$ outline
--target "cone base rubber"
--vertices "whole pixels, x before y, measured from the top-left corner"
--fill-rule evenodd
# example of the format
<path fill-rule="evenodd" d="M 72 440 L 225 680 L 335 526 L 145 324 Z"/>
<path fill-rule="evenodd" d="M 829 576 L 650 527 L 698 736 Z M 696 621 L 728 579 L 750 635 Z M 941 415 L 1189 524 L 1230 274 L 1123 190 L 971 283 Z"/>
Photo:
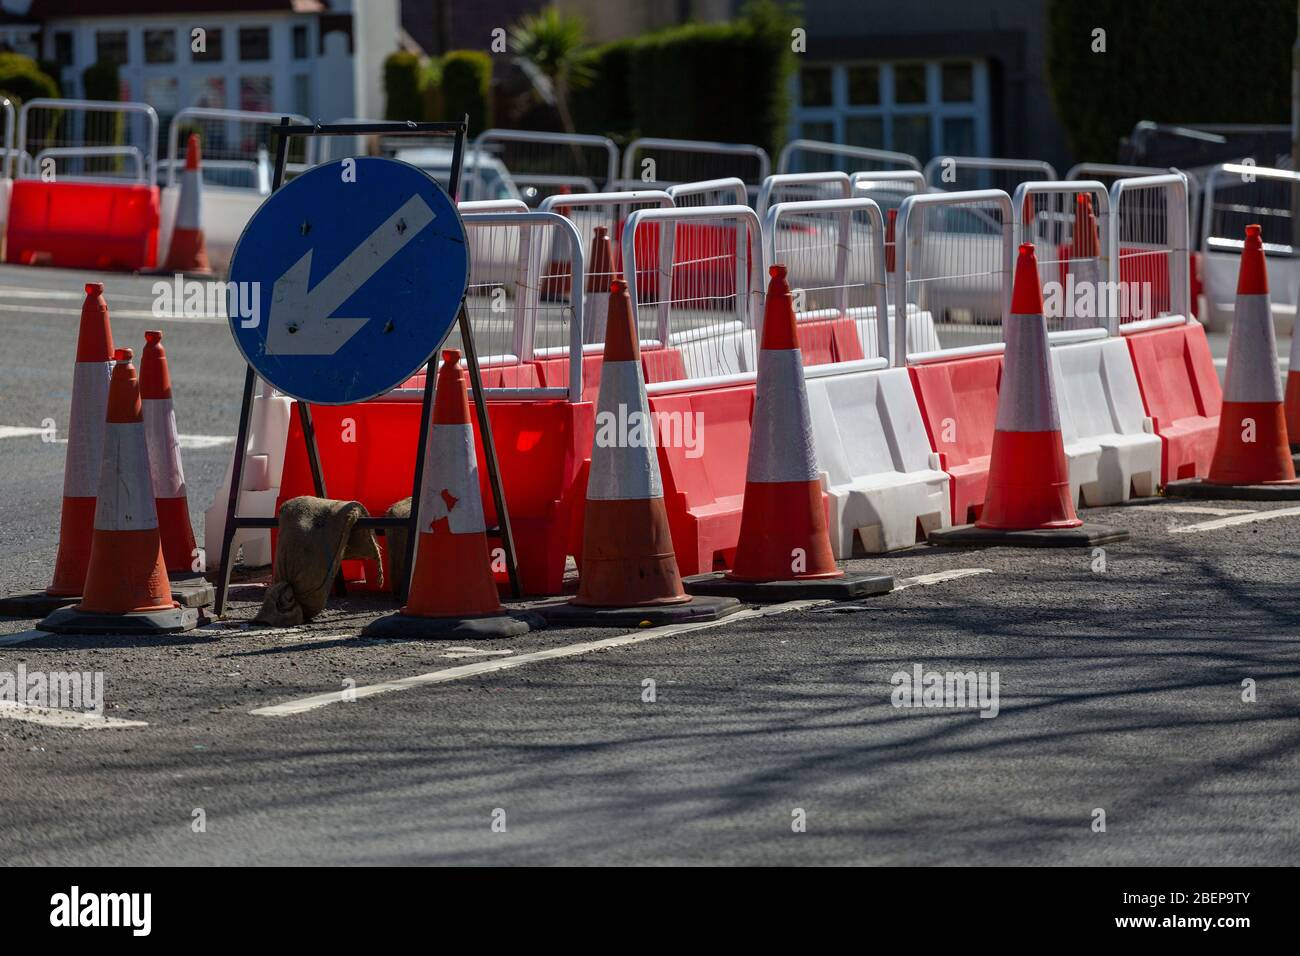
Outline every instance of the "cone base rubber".
<path fill-rule="evenodd" d="M 1224 484 L 1212 483 L 1202 478 L 1190 478 L 1168 483 L 1164 488 L 1164 497 L 1209 500 L 1234 500 L 1277 501 L 1300 500 L 1300 480 L 1253 484 Z"/>
<path fill-rule="evenodd" d="M 553 626 L 635 627 L 711 621 L 718 620 L 740 610 L 742 606 L 739 600 L 728 597 L 696 596 L 683 603 L 630 607 L 595 607 L 566 602 L 542 606 L 535 609 Z"/>
<path fill-rule="evenodd" d="M 927 540 L 930 545 L 945 547 L 979 547 L 990 546 L 1044 548 L 1088 547 L 1127 541 L 1131 537 L 1128 530 L 1108 526 L 1085 523 L 1074 527 L 1060 528 L 1040 528 L 1013 530 L 994 528 L 983 528 L 973 524 L 928 532 Z"/>
<path fill-rule="evenodd" d="M 57 610 L 36 625 L 36 629 L 57 634 L 120 634 L 161 635 L 180 633 L 194 629 L 199 624 L 200 610 L 183 607 L 116 614 L 79 610 L 75 605 Z"/>
<path fill-rule="evenodd" d="M 0 617 L 23 617 L 38 618 L 43 617 L 58 609 L 76 604 L 81 600 L 80 595 L 71 596 L 51 595 L 43 591 L 34 591 L 10 595 L 0 598 Z"/>
<path fill-rule="evenodd" d="M 687 592 L 693 595 L 726 596 L 750 603 L 772 603 L 806 599 L 849 600 L 889 593 L 895 586 L 894 576 L 886 575 L 843 573 L 835 577 L 820 577 L 770 581 L 751 581 L 729 577 L 726 571 L 696 575 L 683 580 Z"/>
<path fill-rule="evenodd" d="M 491 615 L 434 617 L 404 614 L 399 611 L 371 621 L 361 632 L 362 636 L 382 639 L 499 638 L 516 637 L 547 626 L 545 619 L 536 613 L 505 611 Z"/>

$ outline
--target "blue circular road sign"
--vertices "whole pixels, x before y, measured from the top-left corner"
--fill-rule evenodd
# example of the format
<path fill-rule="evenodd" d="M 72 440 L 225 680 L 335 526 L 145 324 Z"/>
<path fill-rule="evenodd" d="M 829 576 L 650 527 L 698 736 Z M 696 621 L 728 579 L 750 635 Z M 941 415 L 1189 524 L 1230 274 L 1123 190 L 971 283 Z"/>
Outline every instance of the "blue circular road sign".
<path fill-rule="evenodd" d="M 335 405 L 368 400 L 402 383 L 430 360 L 454 324 L 468 283 L 468 254 L 463 224 L 454 203 L 436 181 L 415 166 L 389 159 L 360 157 L 316 166 L 275 191 L 254 214 L 237 243 L 229 271 L 229 320 L 236 344 L 249 364 L 266 380 L 285 394 L 316 404 Z"/>

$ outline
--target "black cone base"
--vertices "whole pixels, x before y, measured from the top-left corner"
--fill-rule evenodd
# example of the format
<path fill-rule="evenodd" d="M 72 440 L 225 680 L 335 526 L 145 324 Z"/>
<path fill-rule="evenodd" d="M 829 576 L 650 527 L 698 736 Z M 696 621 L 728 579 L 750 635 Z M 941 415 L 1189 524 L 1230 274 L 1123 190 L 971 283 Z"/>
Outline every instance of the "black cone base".
<path fill-rule="evenodd" d="M 78 610 L 74 607 L 66 607 L 55 611 L 36 625 L 39 630 L 60 634 L 122 634 L 161 635 L 185 632 L 195 628 L 199 624 L 200 613 L 198 609 L 182 607 L 154 611 L 111 614 Z"/>
<path fill-rule="evenodd" d="M 603 608 L 577 605 L 567 602 L 543 606 L 536 609 L 554 626 L 634 627 L 714 621 L 740 610 L 742 605 L 735 598 L 698 596 L 687 602 L 660 606 Z"/>
<path fill-rule="evenodd" d="M 1212 484 L 1200 478 L 1174 481 L 1165 486 L 1164 497 L 1206 500 L 1234 500 L 1277 501 L 1300 500 L 1300 482 L 1241 485 Z"/>
<path fill-rule="evenodd" d="M 892 590 L 895 582 L 893 576 L 848 573 L 836 578 L 812 579 L 797 579 L 767 582 L 740 581 L 727 578 L 725 571 L 687 577 L 683 581 L 686 590 L 693 595 L 707 595 L 726 596 L 753 603 L 772 603 L 796 600 L 851 600 L 884 594 Z"/>
<path fill-rule="evenodd" d="M 1127 530 L 1106 526 L 1086 523 L 1075 528 L 1057 529 L 1006 530 L 980 528 L 973 524 L 933 531 L 928 534 L 927 540 L 931 545 L 949 547 L 989 547 L 993 546 L 1047 548 L 1089 547 L 1128 541 L 1131 535 Z"/>

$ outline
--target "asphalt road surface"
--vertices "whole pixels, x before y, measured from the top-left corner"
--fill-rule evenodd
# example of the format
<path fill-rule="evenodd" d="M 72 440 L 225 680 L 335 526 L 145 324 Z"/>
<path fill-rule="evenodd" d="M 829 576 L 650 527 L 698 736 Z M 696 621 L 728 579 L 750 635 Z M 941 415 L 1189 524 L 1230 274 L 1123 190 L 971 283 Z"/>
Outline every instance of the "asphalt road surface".
<path fill-rule="evenodd" d="M 30 620 L 0 619 L 0 672 L 102 671 L 107 726 L 55 713 L 40 723 L 0 709 L 0 862 L 15 864 L 565 863 L 1294 864 L 1300 861 L 1300 595 L 1300 509 L 1283 503 L 1151 501 L 1084 512 L 1086 520 L 1128 528 L 1133 540 L 1096 552 L 923 549 L 853 562 L 852 568 L 897 575 L 899 590 L 851 605 L 774 605 L 701 629 L 547 630 L 500 642 L 375 641 L 357 638 L 360 626 L 392 605 L 359 596 L 334 605 L 309 626 L 288 631 L 248 630 L 262 585 L 238 587 L 230 619 L 171 640 L 40 636 Z M 47 585 L 55 551 L 64 445 L 41 440 L 44 419 L 64 430 L 84 274 L 3 266 L 0 280 L 0 593 Z M 223 323 L 152 317 L 149 279 L 105 276 L 116 339 L 139 350 L 145 327 L 165 329 L 196 532 L 231 451 L 243 371 Z M 972 671 L 998 683 L 996 717 L 974 708 L 895 707 L 895 674 Z"/>

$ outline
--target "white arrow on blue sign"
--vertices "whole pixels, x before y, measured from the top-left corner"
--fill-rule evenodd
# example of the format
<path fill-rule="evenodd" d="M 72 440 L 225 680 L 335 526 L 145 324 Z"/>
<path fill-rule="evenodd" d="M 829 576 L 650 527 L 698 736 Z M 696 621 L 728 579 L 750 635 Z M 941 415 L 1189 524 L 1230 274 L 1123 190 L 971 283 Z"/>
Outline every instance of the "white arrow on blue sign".
<path fill-rule="evenodd" d="M 274 192 L 251 218 L 235 249 L 228 278 L 239 294 L 229 297 L 246 307 L 230 310 L 230 325 L 237 345 L 249 364 L 267 381 L 285 394 L 317 404 L 349 404 L 378 396 L 409 378 L 435 354 L 456 320 L 468 280 L 468 254 L 463 225 L 453 202 L 435 180 L 414 166 L 390 159 L 360 157 L 314 167 Z"/>

